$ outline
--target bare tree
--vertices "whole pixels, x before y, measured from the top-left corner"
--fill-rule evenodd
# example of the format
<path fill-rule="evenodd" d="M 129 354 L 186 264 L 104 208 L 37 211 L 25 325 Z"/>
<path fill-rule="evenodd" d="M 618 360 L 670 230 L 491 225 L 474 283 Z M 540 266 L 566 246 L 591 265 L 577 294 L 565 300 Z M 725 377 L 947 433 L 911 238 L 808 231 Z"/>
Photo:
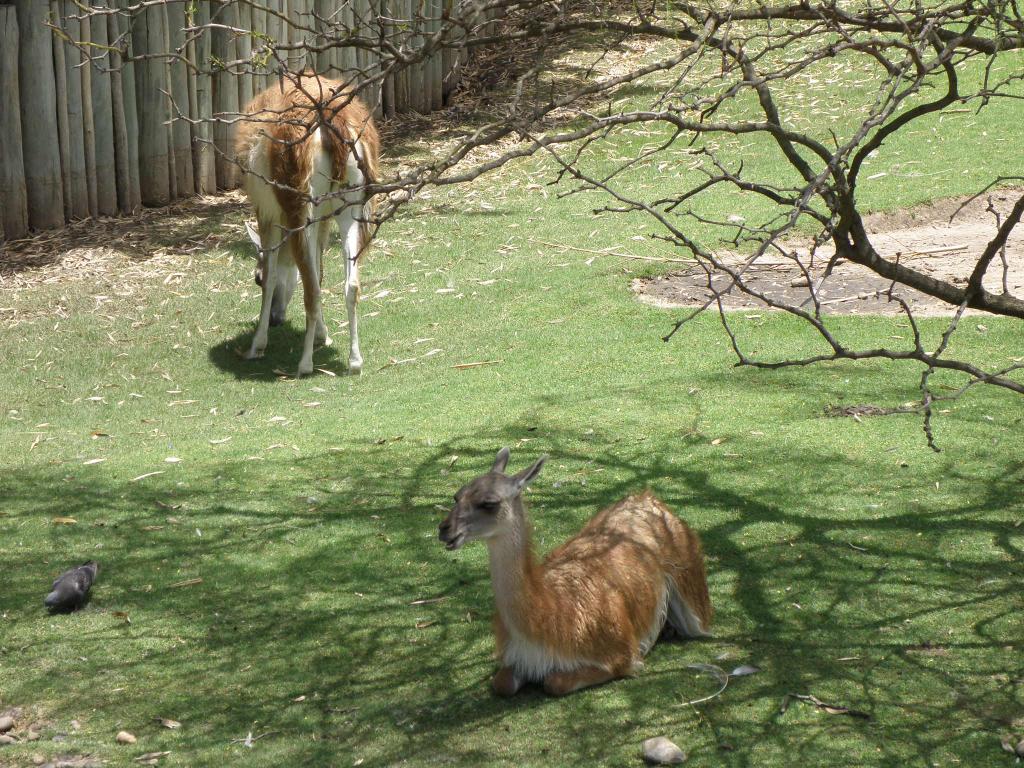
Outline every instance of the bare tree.
<path fill-rule="evenodd" d="M 370 190 L 388 196 L 375 217 L 379 226 L 425 187 L 467 183 L 517 158 L 543 153 L 554 159 L 564 194 L 592 193 L 604 196 L 595 214 L 644 214 L 651 235 L 676 247 L 705 277 L 706 299 L 666 328 L 665 341 L 701 312 L 717 310 L 740 365 L 772 369 L 836 360 L 912 361 L 920 366 L 921 413 L 930 446 L 932 405 L 983 383 L 1024 394 L 1018 363 L 992 368 L 951 352 L 951 342 L 967 310 L 1024 319 L 1024 300 L 1012 293 L 1006 243 L 1024 213 L 1024 170 L 1018 135 L 990 138 L 1007 142 L 1006 167 L 977 193 L 1008 188 L 1011 204 L 991 207 L 991 235 L 960 277 L 936 276 L 878 247 L 858 203 L 859 188 L 900 183 L 894 175 L 874 174 L 893 140 L 945 110 L 985 110 L 1000 102 L 1024 98 L 1020 50 L 1024 48 L 1024 17 L 1016 0 L 883 0 L 804 2 L 778 5 L 714 0 L 624 3 L 523 0 L 350 0 L 334 3 L 324 0 L 233 0 L 209 4 L 210 14 L 188 12 L 188 23 L 174 51 L 128 51 L 123 41 L 110 41 L 126 61 L 169 56 L 200 78 L 228 72 L 262 86 L 307 67 L 345 77 L 380 114 L 436 108 L 449 99 L 470 60 L 497 47 L 516 52 L 514 67 L 503 57 L 500 75 L 508 81 L 489 106 L 490 119 L 447 146 L 432 161 L 385 179 Z M 843 262 L 860 266 L 887 282 L 878 293 L 900 311 L 911 330 L 909 343 L 853 348 L 827 319 L 831 304 L 820 293 Z M 767 360 L 749 350 L 727 300 L 739 294 L 800 318 L 820 337 L 822 353 Z M 793 84 L 827 72 L 856 74 L 863 103 L 850 105 L 842 120 L 811 123 L 814 108 Z M 587 151 L 641 126 L 656 138 L 637 155 L 597 171 L 585 161 Z M 636 191 L 629 177 L 664 163 L 678 168 L 682 149 L 694 173 L 678 173 L 678 190 L 649 200 Z M 786 264 L 804 278 L 800 296 L 772 294 L 751 277 L 767 258 Z M 946 330 L 930 344 L 905 293 L 910 288 L 949 306 Z M 744 193 L 750 213 L 716 219 L 704 201 L 723 187 Z M 193 124 L 193 141 L 208 141 L 209 131 L 194 126 L 231 123 L 237 115 L 190 115 L 187 105 L 173 104 L 170 113 Z M 587 49 L 591 59 L 581 76 L 566 77 L 554 54 L 573 46 Z M 209 34 L 239 41 L 234 59 L 196 59 Z M 116 13 L 132 18 L 173 0 L 143 0 L 135 4 L 91 9 L 89 14 Z M 961 382 L 941 390 L 931 383 L 936 371 L 951 371 Z M 737 140 L 774 160 L 753 163 L 736 151 Z M 634 43 L 645 47 L 645 57 L 619 57 L 616 52 Z M 840 76 L 820 98 L 837 98 L 846 87 Z M 623 99 L 624 90 L 643 85 L 647 96 Z M 1018 66 L 1002 66 L 1010 56 Z"/>

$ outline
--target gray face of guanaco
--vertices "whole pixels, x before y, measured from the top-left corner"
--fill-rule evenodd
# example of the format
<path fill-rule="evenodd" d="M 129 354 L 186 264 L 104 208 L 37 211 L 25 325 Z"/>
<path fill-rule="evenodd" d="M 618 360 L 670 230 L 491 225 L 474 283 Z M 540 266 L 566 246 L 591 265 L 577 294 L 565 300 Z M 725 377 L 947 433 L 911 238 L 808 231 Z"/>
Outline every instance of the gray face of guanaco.
<path fill-rule="evenodd" d="M 514 515 L 519 514 L 520 506 L 512 503 L 519 498 L 526 485 L 538 475 L 548 456 L 541 456 L 533 465 L 514 475 L 509 476 L 504 474 L 510 455 L 509 448 L 503 448 L 498 453 L 490 472 L 480 476 L 461 488 L 455 495 L 455 503 L 451 511 L 439 527 L 439 540 L 444 543 L 448 550 L 456 550 L 469 541 L 490 538 L 500 531 L 504 523 Z"/>

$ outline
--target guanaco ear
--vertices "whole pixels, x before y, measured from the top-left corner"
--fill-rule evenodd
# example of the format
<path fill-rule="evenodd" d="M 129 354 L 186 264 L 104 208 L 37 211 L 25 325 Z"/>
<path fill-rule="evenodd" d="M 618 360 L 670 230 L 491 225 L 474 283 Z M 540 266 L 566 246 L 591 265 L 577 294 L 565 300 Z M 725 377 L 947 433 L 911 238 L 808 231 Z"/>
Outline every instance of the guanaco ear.
<path fill-rule="evenodd" d="M 262 250 L 262 244 L 256 222 L 249 220 L 245 221 L 245 227 L 250 238 L 258 250 Z"/>
<path fill-rule="evenodd" d="M 497 454 L 493 465 L 490 472 L 497 473 L 504 473 L 510 457 L 510 449 L 507 447 L 503 447 Z"/>
<path fill-rule="evenodd" d="M 533 481 L 540 472 L 548 457 L 546 454 L 541 456 L 529 467 L 513 476 L 517 486 L 520 491 L 526 487 L 529 483 Z"/>

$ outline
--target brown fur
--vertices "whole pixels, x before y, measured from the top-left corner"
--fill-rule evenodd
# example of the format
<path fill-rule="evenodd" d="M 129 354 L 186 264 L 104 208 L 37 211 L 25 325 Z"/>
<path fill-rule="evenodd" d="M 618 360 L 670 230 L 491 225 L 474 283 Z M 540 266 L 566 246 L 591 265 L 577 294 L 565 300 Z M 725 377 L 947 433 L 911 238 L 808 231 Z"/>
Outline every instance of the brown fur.
<path fill-rule="evenodd" d="M 630 674 L 640 661 L 640 643 L 656 619 L 658 593 L 652 586 L 659 586 L 667 573 L 671 575 L 680 594 L 707 629 L 713 614 L 708 592 L 702 550 L 698 536 L 649 491 L 625 498 L 595 515 L 580 532 L 538 563 L 529 545 L 523 561 L 522 590 L 515 600 L 516 612 L 510 618 L 522 633 L 563 656 L 593 660 L 617 677 Z M 498 655 L 502 655 L 507 631 L 502 625 L 498 632 Z M 501 626 L 502 620 L 498 614 L 495 621 Z"/>
<path fill-rule="evenodd" d="M 713 616 L 699 536 L 649 491 L 627 497 L 596 514 L 579 533 L 538 562 L 530 543 L 530 526 L 520 495 L 509 491 L 510 483 L 522 490 L 524 473 L 509 478 L 500 473 L 504 466 L 499 453 L 498 469 L 459 490 L 456 507 L 441 526 L 440 538 L 454 548 L 473 538 L 484 538 L 490 550 L 492 579 L 498 610 L 494 622 L 498 657 L 508 663 L 506 655 L 514 635 L 568 663 L 569 669 L 554 669 L 544 677 L 545 689 L 557 695 L 633 673 L 642 661 L 644 641 L 658 636 L 659 600 L 670 578 L 679 597 L 699 622 L 698 634 L 706 633 Z M 505 695 L 515 693 L 524 681 L 507 665 L 494 677 L 494 690 Z M 506 498 L 494 513 L 482 505 L 495 496 Z M 539 472 L 539 463 L 524 472 Z"/>
<path fill-rule="evenodd" d="M 274 144 L 271 154 L 271 177 L 277 184 L 274 193 L 285 215 L 287 228 L 297 231 L 305 222 L 308 183 L 312 172 L 311 136 L 318 126 L 326 126 L 335 179 L 344 179 L 349 152 L 354 141 L 360 140 L 368 156 L 359 160 L 368 185 L 379 181 L 379 161 L 380 141 L 374 121 L 366 106 L 342 83 L 307 72 L 293 80 L 284 81 L 283 86 L 274 85 L 257 95 L 245 108 L 236 133 L 235 146 L 236 157 L 246 171 L 250 151 L 257 142 L 268 140 Z M 300 237 L 292 237 L 290 251 L 305 279 L 302 263 L 303 243 Z M 368 232 L 364 232 L 362 254 L 368 241 Z"/>

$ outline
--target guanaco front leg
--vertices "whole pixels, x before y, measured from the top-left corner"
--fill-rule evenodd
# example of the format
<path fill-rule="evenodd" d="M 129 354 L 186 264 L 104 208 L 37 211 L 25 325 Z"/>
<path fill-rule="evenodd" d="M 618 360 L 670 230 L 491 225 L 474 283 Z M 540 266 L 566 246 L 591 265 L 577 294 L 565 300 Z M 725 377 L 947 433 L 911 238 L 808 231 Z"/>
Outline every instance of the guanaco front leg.
<path fill-rule="evenodd" d="M 563 696 L 585 688 L 607 682 L 619 676 L 605 669 L 596 667 L 584 667 L 570 672 L 557 672 L 547 675 L 544 679 L 544 689 L 547 694 L 555 696 Z"/>
<path fill-rule="evenodd" d="M 497 672 L 492 679 L 492 688 L 498 696 L 507 697 L 513 696 L 521 689 L 526 681 L 515 674 L 513 668 L 508 666 L 503 666 Z"/>

